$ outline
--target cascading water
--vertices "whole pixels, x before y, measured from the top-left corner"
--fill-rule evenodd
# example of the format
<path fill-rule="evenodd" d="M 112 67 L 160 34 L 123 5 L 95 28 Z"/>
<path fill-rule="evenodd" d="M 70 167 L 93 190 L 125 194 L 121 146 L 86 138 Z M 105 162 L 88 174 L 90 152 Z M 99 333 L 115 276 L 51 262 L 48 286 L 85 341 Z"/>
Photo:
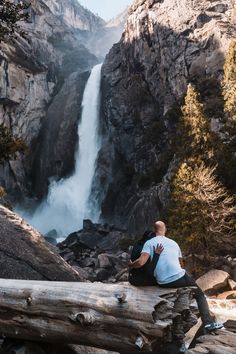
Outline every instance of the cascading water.
<path fill-rule="evenodd" d="M 26 220 L 43 233 L 46 233 L 54 228 L 60 236 L 66 236 L 70 233 L 78 230 L 82 225 L 83 219 L 91 217 L 95 210 L 89 210 L 88 205 L 95 168 L 96 159 L 99 149 L 98 126 L 99 119 L 100 99 L 101 64 L 94 67 L 89 78 L 84 92 L 82 104 L 82 113 L 81 120 L 78 126 L 78 131 L 79 141 L 78 148 L 75 154 L 75 162 L 76 160 L 75 170 L 72 176 L 66 179 L 63 179 L 58 182 L 52 182 L 49 187 L 49 192 L 47 198 L 37 209 L 32 217 L 24 216 Z"/>

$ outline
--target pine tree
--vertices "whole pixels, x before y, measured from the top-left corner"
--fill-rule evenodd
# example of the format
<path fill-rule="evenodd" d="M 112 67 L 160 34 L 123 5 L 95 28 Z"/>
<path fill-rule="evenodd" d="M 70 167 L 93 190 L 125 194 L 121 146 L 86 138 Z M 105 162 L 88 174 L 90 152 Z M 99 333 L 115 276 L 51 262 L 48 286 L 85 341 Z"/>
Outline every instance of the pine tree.
<path fill-rule="evenodd" d="M 10 160 L 16 159 L 18 151 L 23 153 L 26 151 L 27 147 L 23 140 L 12 134 L 12 132 L 2 124 L 0 124 L 0 164 L 2 165 L 6 162 Z"/>
<path fill-rule="evenodd" d="M 226 56 L 224 68 L 224 69 L 223 92 L 225 104 L 225 114 L 227 119 L 231 121 L 235 121 L 236 123 L 236 42 L 233 42 L 230 46 Z"/>
<path fill-rule="evenodd" d="M 236 112 L 236 42 L 233 42 L 230 46 L 226 56 L 224 68 L 224 78 L 222 84 L 223 93 L 225 106 L 224 110 L 225 114 L 225 123 L 223 131 L 224 138 L 223 141 L 223 145 L 218 151 L 218 158 L 219 164 L 218 173 L 222 181 L 231 192 L 236 193 L 236 186 L 235 182 L 236 176 Z"/>
<path fill-rule="evenodd" d="M 179 165 L 172 183 L 168 216 L 168 224 L 171 236 L 178 240 L 187 252 L 203 252 L 208 253 L 216 251 L 220 243 L 224 240 L 224 245 L 223 249 L 236 240 L 236 208 L 234 205 L 234 198 L 229 196 L 226 190 L 216 177 L 216 167 L 211 167 L 215 160 L 215 152 L 213 148 L 213 140 L 208 121 L 204 113 L 204 108 L 200 101 L 199 96 L 195 89 L 189 84 L 186 96 L 179 125 L 179 134 L 178 147 L 176 155 Z"/>
<path fill-rule="evenodd" d="M 213 152 L 210 132 L 208 120 L 204 114 L 203 104 L 200 101 L 199 95 L 190 83 L 188 87 L 184 105 L 182 108 L 182 114 L 177 131 L 178 129 L 177 154 L 182 160 L 183 158 L 208 159 L 213 156 Z"/>
<path fill-rule="evenodd" d="M 200 252 L 209 254 L 214 253 L 219 249 L 219 244 L 224 246 L 219 250 L 222 252 L 229 247 L 234 245 L 236 240 L 236 207 L 234 204 L 234 198 L 229 196 L 222 184 L 218 182 L 215 173 L 215 168 L 208 168 L 203 162 L 199 165 L 192 166 L 187 163 L 182 163 L 173 181 L 172 188 L 172 195 L 169 213 L 168 225 L 171 232 L 171 236 L 181 243 L 185 250 L 192 253 Z"/>
<path fill-rule="evenodd" d="M 27 149 L 27 147 L 23 140 L 12 134 L 12 132 L 6 127 L 2 124 L 0 124 L 0 165 L 4 165 L 7 161 L 12 160 L 17 158 L 17 153 L 24 153 Z M 6 194 L 5 190 L 1 185 L 0 187 L 0 198 L 3 198 Z M 11 208 L 10 204 L 3 203 L 6 207 Z"/>

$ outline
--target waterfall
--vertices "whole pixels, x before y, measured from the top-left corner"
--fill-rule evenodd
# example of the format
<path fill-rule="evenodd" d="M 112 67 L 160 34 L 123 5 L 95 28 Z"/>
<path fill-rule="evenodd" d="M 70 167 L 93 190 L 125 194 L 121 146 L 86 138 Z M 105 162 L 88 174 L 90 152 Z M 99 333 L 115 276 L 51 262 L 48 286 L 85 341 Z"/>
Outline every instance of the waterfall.
<path fill-rule="evenodd" d="M 50 184 L 47 198 L 37 209 L 32 217 L 28 217 L 24 215 L 25 219 L 44 234 L 53 229 L 56 230 L 59 236 L 65 236 L 80 229 L 84 218 L 90 218 L 92 214 L 97 214 L 93 210 L 89 210 L 88 203 L 95 169 L 95 165 L 99 147 L 98 129 L 100 100 L 101 63 L 92 69 L 91 74 L 86 85 L 83 97 L 82 106 L 82 112 L 81 119 L 78 126 L 78 148 L 75 154 L 75 170 L 72 176 Z"/>

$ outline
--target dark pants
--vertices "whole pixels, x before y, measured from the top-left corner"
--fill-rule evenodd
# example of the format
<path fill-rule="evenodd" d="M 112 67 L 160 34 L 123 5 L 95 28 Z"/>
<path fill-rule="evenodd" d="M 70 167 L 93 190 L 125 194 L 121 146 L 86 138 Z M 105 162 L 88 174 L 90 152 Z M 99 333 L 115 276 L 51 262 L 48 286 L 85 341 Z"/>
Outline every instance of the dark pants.
<path fill-rule="evenodd" d="M 169 288 L 178 288 L 191 286 L 196 287 L 196 290 L 194 290 L 194 296 L 197 302 L 201 318 L 204 325 L 208 324 L 213 322 L 213 318 L 211 316 L 209 311 L 209 307 L 205 296 L 203 292 L 192 278 L 186 273 L 183 277 L 173 282 L 166 284 L 159 285 L 160 287 Z"/>

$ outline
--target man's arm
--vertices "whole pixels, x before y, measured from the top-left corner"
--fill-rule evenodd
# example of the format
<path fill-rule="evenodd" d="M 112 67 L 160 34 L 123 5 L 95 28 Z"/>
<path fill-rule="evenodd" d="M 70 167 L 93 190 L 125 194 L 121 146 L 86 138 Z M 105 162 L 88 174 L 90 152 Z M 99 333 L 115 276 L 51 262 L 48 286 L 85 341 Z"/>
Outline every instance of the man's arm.
<path fill-rule="evenodd" d="M 148 253 L 142 253 L 140 257 L 136 260 L 134 262 L 130 262 L 129 264 L 129 268 L 132 269 L 137 269 L 143 267 L 147 262 L 150 256 Z"/>

